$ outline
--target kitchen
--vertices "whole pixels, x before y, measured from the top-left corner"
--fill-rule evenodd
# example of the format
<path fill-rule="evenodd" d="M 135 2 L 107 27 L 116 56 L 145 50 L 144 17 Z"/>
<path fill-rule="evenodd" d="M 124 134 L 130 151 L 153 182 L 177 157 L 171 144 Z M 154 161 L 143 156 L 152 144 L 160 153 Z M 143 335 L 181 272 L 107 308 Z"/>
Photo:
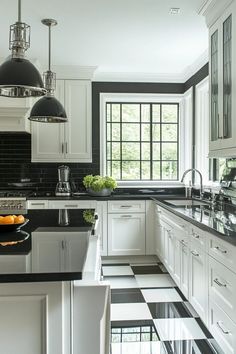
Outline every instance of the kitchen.
<path fill-rule="evenodd" d="M 22 353 L 104 354 L 157 353 L 163 354 L 236 353 L 236 304 L 234 294 L 236 283 L 235 245 L 236 221 L 236 131 L 234 94 L 235 90 L 235 50 L 234 45 L 236 4 L 235 0 L 194 0 L 169 1 L 114 2 L 44 1 L 38 9 L 35 2 L 27 0 L 2 1 L 0 87 L 0 346 L 3 354 Z"/>

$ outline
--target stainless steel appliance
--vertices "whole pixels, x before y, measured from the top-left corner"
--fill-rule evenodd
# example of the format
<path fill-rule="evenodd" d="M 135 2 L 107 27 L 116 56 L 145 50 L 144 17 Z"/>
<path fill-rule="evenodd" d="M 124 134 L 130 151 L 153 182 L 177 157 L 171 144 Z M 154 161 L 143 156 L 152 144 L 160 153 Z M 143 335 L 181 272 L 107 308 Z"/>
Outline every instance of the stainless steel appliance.
<path fill-rule="evenodd" d="M 16 194 L 18 193 L 4 192 L 0 192 L 0 215 L 17 214 L 23 214 L 27 212 L 27 204 L 26 197 L 21 194 L 23 193 Z"/>
<path fill-rule="evenodd" d="M 55 195 L 58 196 L 70 196 L 71 194 L 70 175 L 70 168 L 67 166 L 63 165 L 58 167 L 58 182 L 56 188 Z"/>

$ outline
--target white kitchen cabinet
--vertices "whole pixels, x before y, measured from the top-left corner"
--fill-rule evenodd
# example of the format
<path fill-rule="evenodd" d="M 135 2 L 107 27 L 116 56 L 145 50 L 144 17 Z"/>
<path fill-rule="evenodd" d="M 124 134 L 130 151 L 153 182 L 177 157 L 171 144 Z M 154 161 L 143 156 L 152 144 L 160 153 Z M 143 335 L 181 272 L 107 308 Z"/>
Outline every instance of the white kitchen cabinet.
<path fill-rule="evenodd" d="M 88 233 L 79 231 L 74 228 L 74 230 L 68 231 L 68 229 L 62 227 L 57 230 L 48 228 L 40 228 L 33 232 L 32 233 L 32 268 L 34 272 L 43 272 L 78 271 L 78 269 L 82 269 L 84 259 L 80 256 L 84 254 L 84 249 L 87 247 Z"/>
<path fill-rule="evenodd" d="M 92 162 L 92 132 L 91 109 L 91 82 L 88 80 L 57 80 L 56 96 L 64 106 L 68 117 L 68 123 L 63 123 L 45 124 L 36 122 L 32 122 L 32 162 Z"/>
<path fill-rule="evenodd" d="M 236 67 L 235 63 L 236 57 L 236 45 L 234 40 L 236 36 L 236 5 L 234 3 L 226 9 L 222 15 L 210 28 L 209 49 L 210 47 L 210 151 L 209 156 L 214 157 L 230 157 L 236 154 L 236 123 L 235 119 L 236 107 L 235 101 L 236 89 L 235 79 L 236 75 Z"/>
<path fill-rule="evenodd" d="M 48 208 L 51 209 L 95 209 L 96 207 L 96 201 L 88 200 L 49 200 L 48 203 Z"/>
<path fill-rule="evenodd" d="M 181 265 L 180 284 L 180 288 L 182 292 L 187 299 L 189 298 L 189 249 L 188 245 L 186 241 L 182 240 L 181 243 L 180 252 L 181 250 L 180 259 Z"/>
<path fill-rule="evenodd" d="M 48 200 L 27 200 L 27 209 L 48 209 L 48 204 L 49 204 Z"/>
<path fill-rule="evenodd" d="M 16 353 L 21 354 L 40 354 L 44 353 L 51 354 L 70 354 L 70 301 L 70 283 L 66 282 L 51 282 L 42 283 L 0 284 L 0 331 L 1 353 L 8 354 Z"/>
<path fill-rule="evenodd" d="M 180 288 L 181 286 L 181 251 L 182 245 L 178 238 L 175 238 L 174 253 L 174 263 L 173 278 L 176 283 Z"/>
<path fill-rule="evenodd" d="M 198 247 L 196 243 L 191 242 L 189 257 L 189 300 L 197 312 L 204 322 L 207 322 L 207 315 L 208 301 L 207 303 L 208 295 L 208 280 L 206 254 L 204 250 Z"/>
<path fill-rule="evenodd" d="M 108 214 L 108 255 L 145 255 L 145 213 L 131 213 L 117 214 L 113 214 Z"/>
<path fill-rule="evenodd" d="M 143 200 L 121 200 L 119 201 L 108 201 L 108 213 L 131 213 L 129 212 L 136 213 L 145 213 L 145 201 Z"/>
<path fill-rule="evenodd" d="M 97 233 L 100 239 L 101 255 L 102 256 L 107 256 L 108 254 L 108 234 L 107 230 L 108 224 L 107 226 L 108 221 L 107 216 L 107 201 L 97 201 L 96 206 L 96 213 L 98 214 L 99 222 Z"/>

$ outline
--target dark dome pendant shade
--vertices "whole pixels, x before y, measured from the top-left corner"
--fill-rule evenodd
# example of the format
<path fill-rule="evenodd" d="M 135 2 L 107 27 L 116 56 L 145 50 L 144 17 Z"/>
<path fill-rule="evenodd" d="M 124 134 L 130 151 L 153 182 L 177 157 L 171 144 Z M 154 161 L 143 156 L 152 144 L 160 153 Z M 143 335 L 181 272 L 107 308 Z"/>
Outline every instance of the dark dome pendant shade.
<path fill-rule="evenodd" d="M 10 26 L 10 32 L 9 47 L 12 52 L 11 56 L 0 66 L 0 96 L 12 97 L 13 98 L 36 97 L 46 95 L 46 89 L 44 88 L 43 81 L 39 72 L 31 62 L 25 58 L 25 52 L 30 46 L 30 26 L 22 22 L 21 21 L 21 0 L 18 0 L 18 21 L 14 24 Z"/>
<path fill-rule="evenodd" d="M 44 123 L 64 123 L 68 121 L 67 116 L 65 110 L 63 106 L 54 96 L 56 85 L 56 74 L 51 71 L 51 27 L 57 25 L 57 21 L 52 19 L 45 19 L 41 21 L 44 25 L 48 26 L 49 30 L 49 69 L 44 74 L 44 81 L 45 87 L 47 91 L 46 95 L 37 101 L 34 105 L 31 111 L 30 115 L 29 120 Z"/>

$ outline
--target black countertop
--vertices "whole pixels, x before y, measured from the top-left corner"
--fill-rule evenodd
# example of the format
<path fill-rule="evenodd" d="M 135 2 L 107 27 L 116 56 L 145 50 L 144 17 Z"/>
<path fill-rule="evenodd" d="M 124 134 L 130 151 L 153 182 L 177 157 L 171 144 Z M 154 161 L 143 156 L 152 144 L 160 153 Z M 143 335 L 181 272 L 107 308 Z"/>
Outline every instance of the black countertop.
<path fill-rule="evenodd" d="M 0 282 L 29 282 L 52 281 L 59 281 L 78 280 L 82 279 L 83 268 L 87 253 L 88 247 L 88 243 L 92 228 L 91 224 L 86 223 L 83 217 L 83 209 L 71 209 L 61 210 L 50 209 L 46 210 L 29 210 L 24 216 L 30 221 L 17 232 L 0 232 L 0 253 L 1 257 L 0 268 Z M 9 255 L 14 256 L 14 268 L 9 260 Z M 65 262 L 66 252 L 71 254 Z M 76 250 L 76 256 L 73 260 L 73 250 Z M 25 264 L 25 268 L 22 272 L 22 264 Z M 17 262 L 19 262 L 19 271 L 17 268 Z M 58 260 L 58 265 L 54 260 Z"/>
<path fill-rule="evenodd" d="M 169 211 L 191 223 L 201 229 L 215 235 L 225 241 L 230 243 L 236 247 L 236 209 L 234 205 L 225 204 L 220 208 L 216 206 L 212 211 L 211 205 L 187 205 L 175 206 L 168 202 L 168 199 L 161 200 L 154 197 L 153 200 L 159 205 Z"/>

